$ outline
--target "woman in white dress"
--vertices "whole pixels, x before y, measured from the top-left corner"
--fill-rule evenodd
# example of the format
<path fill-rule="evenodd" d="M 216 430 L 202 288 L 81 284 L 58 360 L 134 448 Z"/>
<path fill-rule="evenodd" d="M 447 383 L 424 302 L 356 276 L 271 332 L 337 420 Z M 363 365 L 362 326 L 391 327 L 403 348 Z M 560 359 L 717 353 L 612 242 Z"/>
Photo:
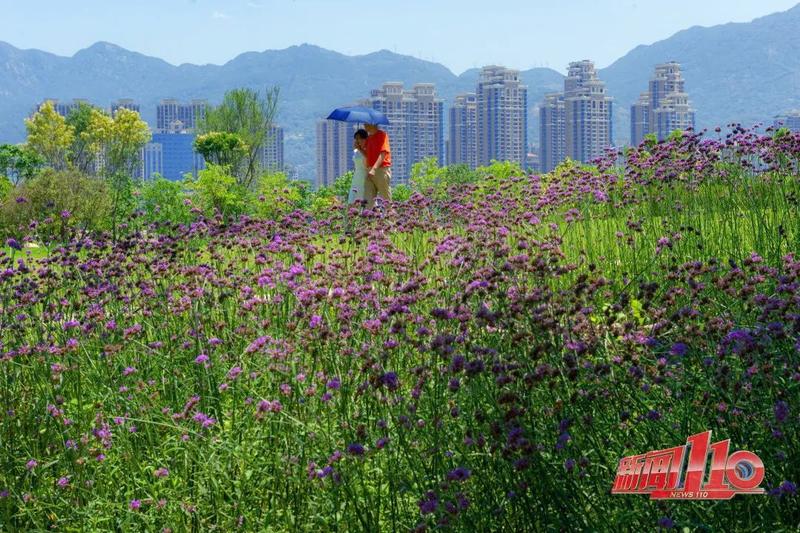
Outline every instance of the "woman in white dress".
<path fill-rule="evenodd" d="M 359 129 L 354 134 L 354 144 L 353 157 L 354 167 L 353 176 L 348 197 L 348 205 L 352 204 L 357 201 L 365 201 L 365 184 L 367 176 L 367 172 L 365 156 L 365 143 L 368 136 L 367 130 Z"/>

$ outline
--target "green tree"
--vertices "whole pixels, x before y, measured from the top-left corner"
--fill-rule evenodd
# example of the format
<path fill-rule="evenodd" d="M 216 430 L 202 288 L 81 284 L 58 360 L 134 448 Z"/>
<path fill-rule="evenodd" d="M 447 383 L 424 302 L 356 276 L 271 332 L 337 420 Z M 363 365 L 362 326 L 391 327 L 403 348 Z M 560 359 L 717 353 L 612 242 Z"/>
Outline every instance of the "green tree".
<path fill-rule="evenodd" d="M 234 172 L 238 169 L 249 153 L 247 145 L 238 134 L 225 132 L 213 131 L 198 136 L 195 140 L 194 145 L 195 150 L 204 157 L 205 161 L 209 163 L 225 166 L 229 168 Z"/>
<path fill-rule="evenodd" d="M 127 219 L 136 207 L 136 202 L 133 193 L 132 179 L 140 160 L 141 151 L 151 137 L 147 124 L 142 120 L 137 112 L 126 109 L 119 109 L 113 118 L 97 108 L 92 108 L 88 120 L 88 124 L 81 136 L 93 154 L 104 156 L 102 173 L 108 181 L 112 192 L 112 203 L 111 222 L 113 239 L 116 240 L 121 220 Z"/>
<path fill-rule="evenodd" d="M 26 145 L 17 145 L 5 144 L 0 146 L 0 176 L 6 177 L 12 184 L 16 185 L 30 179 L 38 173 L 44 164 L 44 160 L 38 153 L 31 149 Z"/>
<path fill-rule="evenodd" d="M 277 86 L 262 93 L 245 87 L 227 92 L 221 105 L 207 108 L 205 118 L 201 120 L 198 128 L 201 135 L 216 132 L 236 134 L 248 149 L 239 168 L 234 169 L 238 183 L 249 189 L 254 185 L 261 171 L 261 155 L 266 144 L 275 140 L 270 137 L 270 130 L 277 112 L 279 90 Z"/>
<path fill-rule="evenodd" d="M 55 109 L 52 101 L 46 101 L 31 118 L 25 120 L 28 136 L 27 145 L 41 156 L 47 165 L 57 170 L 65 170 L 68 166 L 68 157 L 74 138 L 74 129 L 66 122 L 65 118 L 58 114 Z"/>
<path fill-rule="evenodd" d="M 93 143 L 92 121 L 95 113 L 100 112 L 95 107 L 81 101 L 78 106 L 69 113 L 66 118 L 66 123 L 73 131 L 73 139 L 68 154 L 68 160 L 72 167 L 85 174 L 95 175 L 97 170 L 96 163 L 98 152 Z"/>
<path fill-rule="evenodd" d="M 104 163 L 103 173 L 108 177 L 121 174 L 132 178 L 140 161 L 140 153 L 151 137 L 147 123 L 142 120 L 137 112 L 123 108 L 119 109 L 113 118 L 104 112 L 96 108 L 91 110 L 88 126 L 85 132 L 85 138 L 87 142 L 96 153 L 103 153 Z"/>

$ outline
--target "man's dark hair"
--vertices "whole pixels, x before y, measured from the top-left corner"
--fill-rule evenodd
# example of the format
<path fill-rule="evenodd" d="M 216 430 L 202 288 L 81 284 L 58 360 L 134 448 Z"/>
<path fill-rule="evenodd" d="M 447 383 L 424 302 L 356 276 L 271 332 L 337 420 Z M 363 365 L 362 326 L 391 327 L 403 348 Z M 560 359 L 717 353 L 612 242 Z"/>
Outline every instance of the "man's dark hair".
<path fill-rule="evenodd" d="M 368 132 L 364 129 L 358 129 L 354 134 L 354 138 L 367 139 L 368 137 Z"/>

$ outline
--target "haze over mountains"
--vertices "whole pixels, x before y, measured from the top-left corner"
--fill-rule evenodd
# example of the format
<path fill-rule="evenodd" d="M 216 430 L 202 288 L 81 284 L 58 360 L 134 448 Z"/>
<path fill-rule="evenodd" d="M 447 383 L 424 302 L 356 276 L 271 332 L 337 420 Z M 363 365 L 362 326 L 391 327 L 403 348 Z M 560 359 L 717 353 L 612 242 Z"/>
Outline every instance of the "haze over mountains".
<path fill-rule="evenodd" d="M 279 123 L 286 129 L 286 161 L 299 169 L 301 177 L 312 178 L 314 171 L 315 121 L 337 106 L 345 105 L 368 95 L 370 90 L 387 81 L 402 81 L 409 87 L 417 82 L 433 82 L 448 106 L 458 92 L 474 91 L 479 71 L 473 68 L 457 76 L 442 65 L 383 50 L 362 56 L 348 56 L 311 45 L 294 46 L 284 50 L 244 53 L 223 65 L 172 65 L 162 60 L 130 51 L 102 41 L 67 58 L 36 50 L 20 50 L 0 40 L 0 142 L 21 142 L 25 135 L 23 120 L 43 98 L 85 98 L 102 107 L 119 98 L 131 97 L 140 102 L 144 118 L 153 125 L 156 105 L 161 98 L 174 97 L 179 99 L 206 98 L 213 103 L 219 102 L 227 89 L 244 86 L 259 88 L 278 84 L 281 88 Z M 629 138 L 628 108 L 645 89 L 655 64 L 671 60 L 682 62 L 687 87 L 700 127 L 712 127 L 734 121 L 749 125 L 800 106 L 800 5 L 789 10 L 760 18 L 748 23 L 734 23 L 706 28 L 695 26 L 651 45 L 639 46 L 598 73 L 615 100 L 614 138 L 621 144 Z M 537 106 L 545 93 L 561 90 L 564 75 L 551 69 L 538 68 L 521 72 L 523 81 L 529 86 L 530 139 L 538 139 Z"/>

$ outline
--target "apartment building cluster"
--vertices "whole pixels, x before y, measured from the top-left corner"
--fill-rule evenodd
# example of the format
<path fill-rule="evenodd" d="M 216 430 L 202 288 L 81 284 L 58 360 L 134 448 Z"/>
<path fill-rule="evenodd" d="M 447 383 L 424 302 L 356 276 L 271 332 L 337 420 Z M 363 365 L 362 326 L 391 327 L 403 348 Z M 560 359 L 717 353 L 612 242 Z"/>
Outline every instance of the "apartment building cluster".
<path fill-rule="evenodd" d="M 358 105 L 368 106 L 383 112 L 391 123 L 383 127 L 389 135 L 392 152 L 393 182 L 408 183 L 413 164 L 433 156 L 442 164 L 466 164 L 472 168 L 488 164 L 493 160 L 512 160 L 524 165 L 527 154 L 527 88 L 521 83 L 519 71 L 497 66 L 483 67 L 475 92 L 457 95 L 448 112 L 448 135 L 445 141 L 445 122 L 444 101 L 438 97 L 434 84 L 420 83 L 407 90 L 401 82 L 388 82 L 371 92 L 369 97 L 358 101 Z M 353 168 L 352 155 L 353 134 L 357 125 L 321 119 L 317 124 L 317 187 L 330 185 L 340 176 Z"/>

